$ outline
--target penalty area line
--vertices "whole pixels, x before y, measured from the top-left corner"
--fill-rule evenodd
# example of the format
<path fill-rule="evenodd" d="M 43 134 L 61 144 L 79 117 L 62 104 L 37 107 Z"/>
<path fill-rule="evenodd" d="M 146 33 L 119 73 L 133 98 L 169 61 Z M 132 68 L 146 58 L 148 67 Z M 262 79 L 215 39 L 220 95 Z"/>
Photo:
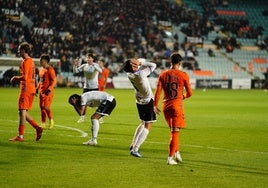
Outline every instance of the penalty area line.
<path fill-rule="evenodd" d="M 79 129 L 67 126 L 56 124 L 54 126 L 66 129 L 75 131 L 81 133 L 81 137 L 87 137 L 88 135 L 89 134 Z"/>
<path fill-rule="evenodd" d="M 234 149 L 223 148 L 208 146 L 197 145 L 187 144 L 182 144 L 182 146 L 196 148 L 201 148 L 213 150 L 219 150 L 231 152 L 249 153 L 261 154 L 268 155 L 268 152 L 254 151 L 250 151 Z M 81 134 L 80 138 L 81 137 L 83 137 L 83 138 L 88 136 L 88 133 L 85 132 L 79 129 L 72 127 L 56 124 L 53 126 L 75 131 Z M 154 144 L 159 144 L 163 145 L 164 144 L 168 144 L 163 142 L 159 142 L 149 141 L 148 139 L 147 143 Z M 0 119 L 0 121 L 17 122 L 19 121 L 11 120 Z M 107 138 L 102 138 L 100 139 L 109 140 L 113 140 L 117 141 L 119 139 Z M 2 131 L 1 129 L 0 131 Z"/>
<path fill-rule="evenodd" d="M 74 131 L 81 133 L 81 136 L 79 137 L 83 137 L 83 138 L 88 136 L 88 133 L 85 132 L 79 129 L 63 125 L 56 124 L 53 126 L 58 127 Z M 0 119 L 0 121 L 10 122 L 14 123 L 18 123 L 18 120 L 10 120 Z M 0 131 L 2 131 L 1 129 Z"/>

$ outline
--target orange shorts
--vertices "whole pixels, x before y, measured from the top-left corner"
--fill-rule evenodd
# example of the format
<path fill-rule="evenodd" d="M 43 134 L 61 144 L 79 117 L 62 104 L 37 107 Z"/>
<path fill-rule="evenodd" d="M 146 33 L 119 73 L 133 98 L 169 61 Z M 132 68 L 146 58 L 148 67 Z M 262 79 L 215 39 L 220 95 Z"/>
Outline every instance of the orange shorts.
<path fill-rule="evenodd" d="M 39 104 L 40 108 L 43 107 L 45 107 L 50 108 L 50 107 L 52 103 L 53 97 L 55 95 L 50 94 L 47 96 L 43 94 L 40 94 L 39 100 Z"/>
<path fill-rule="evenodd" d="M 33 107 L 32 106 L 34 99 L 35 96 L 34 93 L 20 93 L 18 103 L 18 109 L 21 110 L 29 110 Z"/>
<path fill-rule="evenodd" d="M 164 109 L 164 113 L 165 119 L 167 123 L 170 128 L 174 127 L 179 128 L 185 128 L 186 126 L 184 116 L 184 112 L 182 110 L 178 110 L 171 108 L 167 109 Z"/>

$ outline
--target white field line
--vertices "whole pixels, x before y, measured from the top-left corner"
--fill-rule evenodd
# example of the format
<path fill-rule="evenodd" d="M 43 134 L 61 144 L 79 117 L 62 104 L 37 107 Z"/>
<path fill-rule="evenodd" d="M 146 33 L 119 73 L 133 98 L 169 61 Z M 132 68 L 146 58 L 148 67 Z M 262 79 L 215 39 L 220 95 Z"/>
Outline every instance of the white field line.
<path fill-rule="evenodd" d="M 208 146 L 197 145 L 187 144 L 182 144 L 182 146 L 196 148 L 200 148 L 214 150 L 218 150 L 231 152 L 248 153 L 259 154 L 263 154 L 268 155 L 268 152 L 251 151 L 241 150 L 233 149 L 223 148 Z M 85 131 L 73 127 L 67 126 L 56 124 L 54 126 L 70 130 L 75 131 L 81 134 L 80 138 L 81 137 L 87 137 L 88 135 L 88 133 L 84 132 Z M 159 142 L 155 142 L 146 140 L 147 143 L 152 144 L 167 144 L 169 143 Z M 119 139 L 109 138 L 102 138 L 100 139 L 107 140 L 117 140 Z M 16 121 L 11 121 L 14 122 Z M 1 122 L 1 118 L 0 120 Z M 16 122 L 18 122 L 17 120 Z"/>
<path fill-rule="evenodd" d="M 81 133 L 81 136 L 79 137 L 87 137 L 88 135 L 89 134 L 79 129 L 67 126 L 55 124 L 55 125 L 53 126 L 62 128 L 75 131 Z M 0 119 L 0 121 L 6 121 L 14 123 L 18 123 L 17 119 L 16 121 L 14 120 L 8 120 Z"/>
<path fill-rule="evenodd" d="M 55 126 L 54 124 L 54 126 L 67 129 L 70 130 L 71 130 L 81 133 L 81 136 L 79 137 L 87 137 L 88 135 L 89 134 L 79 129 L 67 126 L 61 125 L 56 124 Z"/>

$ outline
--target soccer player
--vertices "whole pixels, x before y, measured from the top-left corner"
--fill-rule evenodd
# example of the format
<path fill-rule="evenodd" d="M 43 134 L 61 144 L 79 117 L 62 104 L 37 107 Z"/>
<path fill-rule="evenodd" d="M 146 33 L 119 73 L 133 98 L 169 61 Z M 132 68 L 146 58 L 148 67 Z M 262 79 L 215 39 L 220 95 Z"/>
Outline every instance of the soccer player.
<path fill-rule="evenodd" d="M 109 116 L 115 107 L 116 105 L 116 101 L 114 97 L 114 96 L 102 91 L 88 91 L 90 92 L 83 93 L 81 96 L 77 94 L 74 94 L 69 97 L 69 103 L 74 106 L 74 107 L 76 111 L 79 115 L 84 114 L 84 112 L 86 108 L 86 106 L 93 107 L 97 107 L 96 111 L 95 112 L 91 117 L 91 131 L 92 135 L 91 139 L 86 142 L 82 143 L 85 145 L 89 145 L 93 146 L 97 145 L 97 138 L 99 130 L 99 119 L 104 116 Z"/>
<path fill-rule="evenodd" d="M 165 118 L 170 130 L 170 135 L 169 152 L 168 157 L 167 164 L 174 165 L 179 164 L 176 162 L 183 162 L 180 154 L 179 141 L 179 133 L 181 129 L 185 128 L 184 109 L 183 104 L 183 100 L 192 96 L 192 91 L 191 86 L 189 82 L 189 76 L 184 72 L 180 70 L 181 61 L 182 59 L 179 53 L 174 52 L 170 57 L 171 65 L 170 69 L 163 72 L 159 76 L 155 93 L 154 109 L 156 114 L 160 114 L 161 110 L 157 107 L 160 99 L 161 91 L 164 90 L 163 105 L 163 111 Z"/>
<path fill-rule="evenodd" d="M 40 58 L 40 63 L 41 67 L 39 70 L 39 80 L 40 78 L 37 88 L 37 94 L 39 89 L 40 90 L 39 99 L 39 105 L 41 112 L 41 125 L 45 130 L 46 126 L 46 118 L 47 116 L 49 120 L 49 124 L 48 129 L 52 129 L 54 125 L 53 115 L 50 107 L 52 103 L 54 95 L 54 88 L 57 84 L 57 80 L 54 68 L 49 64 L 50 62 L 50 58 L 48 54 L 42 54 Z"/>
<path fill-rule="evenodd" d="M 102 70 L 101 74 L 100 72 L 98 78 L 99 89 L 100 91 L 104 91 L 106 87 L 107 81 L 109 74 L 109 69 L 104 65 L 105 63 L 104 59 L 100 59 L 99 61 L 98 59 L 98 63 L 100 67 Z"/>
<path fill-rule="evenodd" d="M 137 157 L 142 157 L 142 156 L 139 150 L 141 146 L 146 139 L 148 135 L 152 125 L 156 120 L 156 115 L 153 108 L 154 103 L 152 90 L 149 82 L 148 77 L 154 70 L 156 68 L 156 64 L 151 62 L 146 62 L 143 58 L 137 59 L 133 58 L 127 60 L 124 64 L 122 68 L 127 74 L 128 78 L 133 86 L 135 90 L 136 105 L 138 110 L 139 115 L 141 122 L 137 127 L 134 134 L 132 142 L 130 146 L 130 155 Z"/>
<path fill-rule="evenodd" d="M 43 129 L 42 127 L 38 126 L 37 122 L 28 114 L 28 112 L 32 107 L 32 106 L 34 99 L 36 90 L 35 87 L 35 65 L 32 59 L 29 54 L 30 54 L 31 48 L 30 44 L 26 42 L 24 42 L 19 45 L 18 50 L 19 55 L 23 59 L 20 65 L 20 76 L 13 76 L 10 81 L 12 83 L 16 81 L 20 81 L 20 90 L 18 102 L 19 117 L 19 121 L 18 134 L 16 137 L 9 139 L 9 141 L 14 141 L 23 142 L 24 140 L 25 127 L 26 121 L 36 130 L 36 141 L 39 141 L 42 135 Z"/>
<path fill-rule="evenodd" d="M 94 55 L 90 53 L 89 52 L 86 56 L 86 63 L 79 66 L 76 60 L 73 69 L 74 73 L 84 72 L 84 80 L 83 93 L 90 91 L 97 91 L 99 90 L 98 81 L 98 74 L 102 72 L 102 70 L 97 63 L 94 62 Z M 84 114 L 82 114 L 77 122 L 80 123 L 84 122 L 84 118 L 86 111 L 85 109 Z"/>

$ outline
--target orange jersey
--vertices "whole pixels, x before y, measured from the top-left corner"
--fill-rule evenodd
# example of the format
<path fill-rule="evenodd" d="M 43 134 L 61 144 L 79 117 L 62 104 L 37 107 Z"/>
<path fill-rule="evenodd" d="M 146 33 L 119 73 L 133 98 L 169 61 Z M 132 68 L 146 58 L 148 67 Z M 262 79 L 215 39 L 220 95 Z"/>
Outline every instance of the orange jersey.
<path fill-rule="evenodd" d="M 20 91 L 18 103 L 18 109 L 24 109 L 29 110 L 33 107 L 32 106 L 34 100 L 35 88 L 35 65 L 32 59 L 33 58 L 27 58 L 22 61 L 20 65 L 20 75 L 21 73 L 20 80 Z"/>
<path fill-rule="evenodd" d="M 34 94 L 35 92 L 35 65 L 32 59 L 33 58 L 28 58 L 23 60 L 20 66 L 21 79 L 20 80 L 20 93 Z"/>
<path fill-rule="evenodd" d="M 182 100 L 191 96 L 192 92 L 190 84 L 188 75 L 186 73 L 179 70 L 172 69 L 168 69 L 170 70 L 163 71 L 160 75 L 158 79 L 157 86 L 155 94 L 155 106 L 159 106 L 158 105 L 162 88 L 164 91 L 164 95 L 163 100 L 164 104 L 163 109 L 175 106 L 182 106 Z M 184 93 L 184 88 L 186 91 L 185 95 Z"/>
<path fill-rule="evenodd" d="M 155 106 L 159 105 L 158 104 L 162 88 L 164 91 L 164 96 L 163 100 L 166 107 L 170 105 L 177 104 L 175 105 L 181 104 L 183 99 L 186 98 L 190 97 L 192 95 L 192 91 L 188 76 L 186 73 L 179 70 L 169 69 L 171 70 L 167 70 L 160 74 L 160 75 L 158 79 L 157 86 L 155 94 Z M 185 87 L 186 93 L 184 94 L 183 92 Z"/>
<path fill-rule="evenodd" d="M 103 68 L 101 73 L 99 73 L 98 80 L 99 88 L 102 92 L 105 88 L 105 85 L 107 81 L 109 74 L 109 69 L 105 68 Z"/>
<path fill-rule="evenodd" d="M 38 85 L 38 89 L 40 89 L 40 93 L 42 94 L 47 90 L 49 89 L 51 92 L 52 94 L 53 92 L 57 82 L 56 75 L 54 70 L 53 67 L 49 66 L 45 68 L 40 68 L 39 73 L 40 80 Z"/>
<path fill-rule="evenodd" d="M 157 86 L 155 94 L 155 99 L 154 106 L 158 106 L 162 89 L 164 90 L 163 105 L 163 110 L 165 118 L 170 128 L 171 127 L 185 128 L 184 110 L 183 105 L 183 99 L 190 97 L 192 94 L 191 85 L 190 87 L 189 79 L 188 75 L 184 72 L 183 72 L 179 70 L 171 69 L 161 73 L 158 79 Z M 184 88 L 186 91 L 185 95 L 184 93 Z"/>

